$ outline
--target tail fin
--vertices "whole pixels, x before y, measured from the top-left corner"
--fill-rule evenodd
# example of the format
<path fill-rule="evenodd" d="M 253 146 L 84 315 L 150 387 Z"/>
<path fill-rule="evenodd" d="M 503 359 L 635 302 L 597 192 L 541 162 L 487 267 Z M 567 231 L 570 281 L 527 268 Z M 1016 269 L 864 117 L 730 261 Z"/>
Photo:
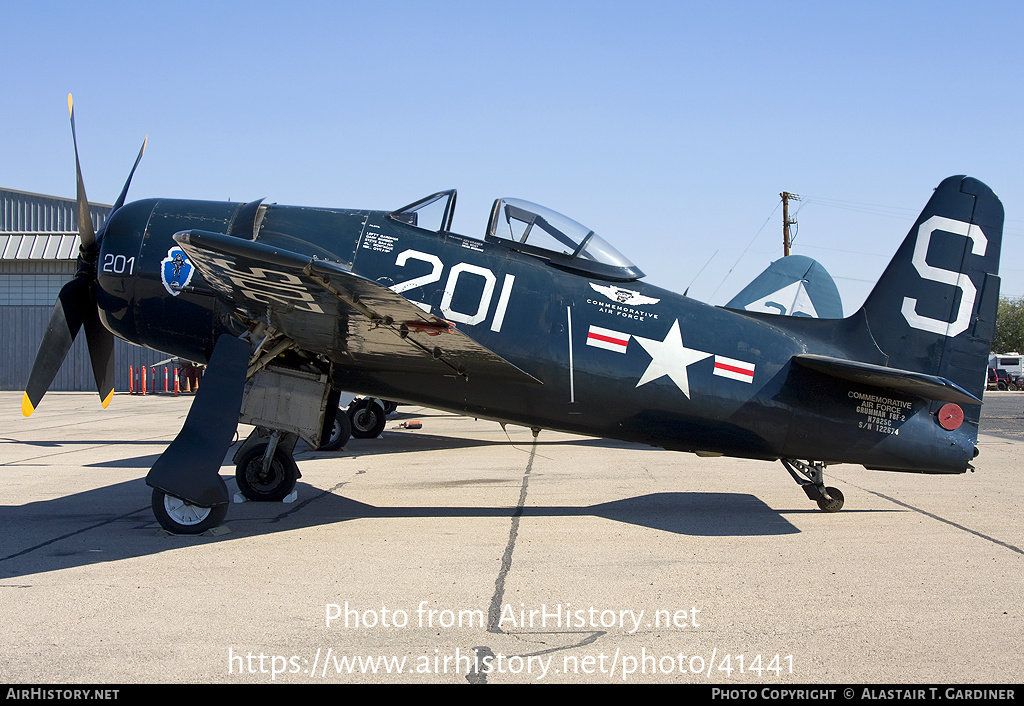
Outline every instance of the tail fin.
<path fill-rule="evenodd" d="M 775 261 L 724 306 L 728 308 L 793 316 L 828 319 L 843 319 L 843 310 L 839 292 L 832 278 L 822 265 L 811 258 L 799 255 L 791 255 Z"/>
<path fill-rule="evenodd" d="M 1003 206 L 992 190 L 981 182 L 966 176 L 949 177 L 939 185 L 860 311 L 879 349 L 887 356 L 889 367 L 936 375 L 951 381 L 980 398 L 985 387 L 987 362 L 994 330 L 999 288 L 998 266 L 1003 226 Z"/>

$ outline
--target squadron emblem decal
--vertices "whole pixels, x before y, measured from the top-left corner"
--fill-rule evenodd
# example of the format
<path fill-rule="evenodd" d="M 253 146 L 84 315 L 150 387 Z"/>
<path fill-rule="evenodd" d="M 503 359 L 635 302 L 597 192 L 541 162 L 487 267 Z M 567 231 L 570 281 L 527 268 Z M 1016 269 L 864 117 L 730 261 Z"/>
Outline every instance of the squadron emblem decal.
<path fill-rule="evenodd" d="M 160 273 L 163 286 L 172 296 L 177 296 L 182 288 L 188 285 L 195 271 L 193 265 L 189 262 L 186 253 L 178 246 L 173 246 L 168 250 L 167 255 L 161 262 Z"/>

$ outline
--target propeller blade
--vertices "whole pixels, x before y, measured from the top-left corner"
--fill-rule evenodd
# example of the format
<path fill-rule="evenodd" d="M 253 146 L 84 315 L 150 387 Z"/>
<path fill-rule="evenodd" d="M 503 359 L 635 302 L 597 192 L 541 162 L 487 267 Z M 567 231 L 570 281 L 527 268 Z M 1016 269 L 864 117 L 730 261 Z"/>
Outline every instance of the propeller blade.
<path fill-rule="evenodd" d="M 104 327 L 100 321 L 96 306 L 90 306 L 83 322 L 85 330 L 90 358 L 99 395 L 101 399 L 101 404 L 104 409 L 110 404 L 114 391 L 114 338 L 111 332 Z"/>
<path fill-rule="evenodd" d="M 113 206 L 111 211 L 111 215 L 116 211 L 124 204 L 131 181 L 138 166 L 142 158 L 148 141 L 148 137 L 144 139 L 143 144 L 122 190 L 117 200 Z"/>
<path fill-rule="evenodd" d="M 96 233 L 93 226 L 79 161 L 72 95 L 68 94 L 68 107 L 75 150 L 77 187 L 78 225 L 81 243 L 79 261 L 79 275 L 62 287 L 37 354 L 23 398 L 22 410 L 26 418 L 33 413 L 58 372 L 80 329 L 84 326 L 93 371 L 102 406 L 106 408 L 110 402 L 114 392 L 114 336 L 105 328 L 100 320 L 93 283 L 89 274 L 94 268 L 98 253 Z M 123 205 L 132 178 L 145 150 L 145 140 L 113 211 Z"/>
<path fill-rule="evenodd" d="M 23 398 L 22 409 L 24 416 L 28 417 L 32 414 L 56 375 L 73 343 L 75 338 L 90 310 L 95 311 L 88 289 L 88 281 L 77 277 L 63 286 L 59 294 L 38 351 Z"/>
<path fill-rule="evenodd" d="M 76 163 L 77 186 L 78 226 L 82 253 L 92 248 L 96 241 L 90 211 L 80 167 L 75 126 L 72 95 L 68 94 L 68 106 L 71 123 Z"/>

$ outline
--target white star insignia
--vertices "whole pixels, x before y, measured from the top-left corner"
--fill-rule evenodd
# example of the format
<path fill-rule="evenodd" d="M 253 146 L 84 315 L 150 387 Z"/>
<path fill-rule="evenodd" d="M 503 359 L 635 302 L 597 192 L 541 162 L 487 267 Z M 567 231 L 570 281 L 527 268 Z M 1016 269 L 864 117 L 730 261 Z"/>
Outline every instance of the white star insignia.
<path fill-rule="evenodd" d="M 662 341 L 633 336 L 653 359 L 635 387 L 638 387 L 666 375 L 675 383 L 687 398 L 690 397 L 687 370 L 687 366 L 711 356 L 712 354 L 685 347 L 682 341 L 678 318 Z"/>

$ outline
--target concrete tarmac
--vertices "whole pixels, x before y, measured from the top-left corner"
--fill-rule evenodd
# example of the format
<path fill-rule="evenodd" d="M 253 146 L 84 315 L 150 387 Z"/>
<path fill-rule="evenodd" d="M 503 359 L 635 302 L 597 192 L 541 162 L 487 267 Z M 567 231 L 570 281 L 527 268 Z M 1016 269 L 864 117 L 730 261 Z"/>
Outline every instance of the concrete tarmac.
<path fill-rule="evenodd" d="M 107 411 L 89 394 L 49 393 L 31 419 L 20 417 L 20 393 L 0 393 L 0 627 L 0 674 L 11 683 L 691 683 L 736 685 L 1019 682 L 1024 630 L 1024 505 L 1021 500 L 1020 460 L 1024 447 L 1024 393 L 989 393 L 995 434 L 982 434 L 975 474 L 937 476 L 876 472 L 852 465 L 829 466 L 826 481 L 845 493 L 846 507 L 835 515 L 819 512 L 778 463 L 711 458 L 542 431 L 535 442 L 529 430 L 402 405 L 379 440 L 352 440 L 343 451 L 297 453 L 301 476 L 295 503 L 233 504 L 219 536 L 166 536 L 153 517 L 144 475 L 183 423 L 191 398 L 116 396 Z M 234 492 L 230 453 L 221 472 Z M 424 422 L 419 430 L 396 428 L 411 418 Z"/>

